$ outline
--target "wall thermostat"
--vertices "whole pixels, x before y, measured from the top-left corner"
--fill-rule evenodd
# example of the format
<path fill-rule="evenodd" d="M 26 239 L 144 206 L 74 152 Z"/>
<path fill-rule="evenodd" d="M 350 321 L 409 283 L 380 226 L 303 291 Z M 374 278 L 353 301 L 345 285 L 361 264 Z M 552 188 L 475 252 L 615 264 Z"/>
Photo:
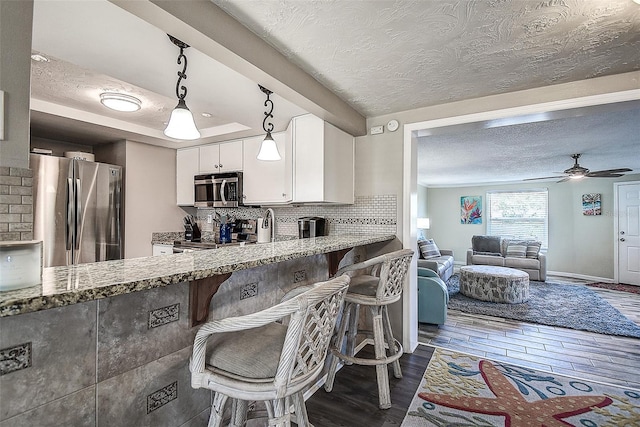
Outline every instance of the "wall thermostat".
<path fill-rule="evenodd" d="M 397 120 L 392 120 L 387 123 L 387 130 L 392 132 L 397 130 L 399 128 L 399 124 Z"/>

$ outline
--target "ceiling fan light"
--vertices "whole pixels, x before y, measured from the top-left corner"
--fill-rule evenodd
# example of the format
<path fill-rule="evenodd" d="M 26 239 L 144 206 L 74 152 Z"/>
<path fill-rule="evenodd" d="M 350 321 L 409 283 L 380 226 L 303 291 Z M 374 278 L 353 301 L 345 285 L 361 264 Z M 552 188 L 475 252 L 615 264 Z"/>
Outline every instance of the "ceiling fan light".
<path fill-rule="evenodd" d="M 184 100 L 180 98 L 178 104 L 172 112 L 167 126 L 164 131 L 165 135 L 171 138 L 183 140 L 192 140 L 200 138 L 201 135 L 195 124 L 193 116 L 189 109 L 188 109 Z"/>
<path fill-rule="evenodd" d="M 257 159 L 263 161 L 277 161 L 281 159 L 276 143 L 273 139 L 270 132 L 268 132 L 265 138 L 261 144 Z"/>
<path fill-rule="evenodd" d="M 140 110 L 141 106 L 141 101 L 137 98 L 129 95 L 117 93 L 100 93 L 100 102 L 106 107 L 117 111 L 124 112 L 134 112 Z"/>
<path fill-rule="evenodd" d="M 581 179 L 585 177 L 585 175 L 581 174 L 574 174 L 569 177 L 570 179 L 577 180 Z"/>

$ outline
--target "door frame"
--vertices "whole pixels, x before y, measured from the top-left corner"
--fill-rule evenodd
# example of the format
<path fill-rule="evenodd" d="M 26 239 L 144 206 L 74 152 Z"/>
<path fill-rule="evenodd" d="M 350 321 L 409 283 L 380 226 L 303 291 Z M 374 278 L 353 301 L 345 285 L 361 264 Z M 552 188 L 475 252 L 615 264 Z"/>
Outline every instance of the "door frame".
<path fill-rule="evenodd" d="M 618 193 L 619 187 L 625 185 L 629 185 L 640 184 L 640 181 L 625 181 L 613 183 L 614 187 L 614 204 L 613 209 L 614 213 L 613 217 L 614 223 L 613 231 L 614 245 L 614 282 L 619 284 L 619 253 L 618 236 L 619 232 L 618 207 Z"/>
<path fill-rule="evenodd" d="M 586 96 L 485 111 L 455 116 L 411 122 L 403 124 L 403 169 L 402 228 L 401 232 L 403 247 L 415 250 L 417 246 L 417 229 L 416 225 L 417 215 L 417 131 L 449 126 L 491 120 L 584 107 L 609 104 L 640 99 L 640 89 L 632 89 L 617 92 Z M 402 316 L 403 326 L 402 339 L 405 352 L 412 353 L 418 344 L 417 285 L 417 270 L 414 256 L 409 273 L 409 280 L 405 282 L 402 301 L 403 311 Z"/>

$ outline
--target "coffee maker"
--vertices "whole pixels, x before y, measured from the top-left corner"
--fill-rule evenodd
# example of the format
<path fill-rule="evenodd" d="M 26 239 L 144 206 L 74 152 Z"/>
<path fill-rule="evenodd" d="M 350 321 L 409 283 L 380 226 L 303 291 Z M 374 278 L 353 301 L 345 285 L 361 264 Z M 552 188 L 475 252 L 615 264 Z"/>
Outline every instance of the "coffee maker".
<path fill-rule="evenodd" d="M 326 235 L 327 228 L 325 219 L 320 217 L 304 217 L 298 219 L 298 225 L 299 237 L 300 239 L 304 238 L 324 236 Z"/>

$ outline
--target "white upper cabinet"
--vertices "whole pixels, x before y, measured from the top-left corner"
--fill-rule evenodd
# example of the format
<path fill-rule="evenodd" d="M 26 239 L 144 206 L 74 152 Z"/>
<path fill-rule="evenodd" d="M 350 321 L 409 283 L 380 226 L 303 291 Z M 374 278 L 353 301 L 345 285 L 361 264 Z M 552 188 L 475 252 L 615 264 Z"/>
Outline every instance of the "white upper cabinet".
<path fill-rule="evenodd" d="M 184 148 L 176 151 L 176 197 L 177 205 L 186 206 L 194 206 L 194 176 L 199 173 L 199 147 Z"/>
<path fill-rule="evenodd" d="M 321 203 L 354 204 L 354 137 L 313 115 L 308 114 L 292 118 L 290 125 L 295 153 L 294 172 L 294 188 L 293 203 Z"/>
<path fill-rule="evenodd" d="M 354 137 L 313 115 L 308 114 L 293 118 L 286 131 L 272 134 L 282 158 L 278 161 L 258 161 L 257 154 L 265 135 L 244 139 L 177 150 L 177 205 L 194 206 L 194 175 L 200 174 L 239 171 L 243 171 L 243 204 L 248 205 L 272 205 L 292 203 L 354 204 Z"/>
<path fill-rule="evenodd" d="M 256 158 L 265 135 L 244 139 L 244 149 L 243 162 L 244 166 L 243 177 L 244 205 L 261 205 L 289 203 L 292 199 L 292 169 L 293 165 L 292 158 L 292 139 L 283 132 L 272 134 L 282 159 L 278 161 L 261 161 Z"/>
<path fill-rule="evenodd" d="M 199 157 L 199 173 L 213 173 L 243 171 L 243 140 L 233 141 L 201 146 Z"/>

